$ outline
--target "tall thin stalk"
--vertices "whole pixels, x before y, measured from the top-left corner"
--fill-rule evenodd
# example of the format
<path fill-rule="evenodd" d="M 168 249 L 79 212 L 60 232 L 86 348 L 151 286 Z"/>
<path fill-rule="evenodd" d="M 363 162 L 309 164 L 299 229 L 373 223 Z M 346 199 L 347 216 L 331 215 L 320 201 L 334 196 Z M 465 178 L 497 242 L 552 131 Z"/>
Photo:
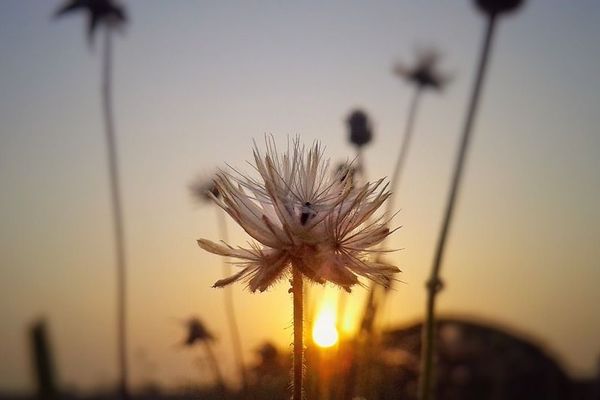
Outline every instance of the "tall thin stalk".
<path fill-rule="evenodd" d="M 356 169 L 360 178 L 361 181 L 367 181 L 366 176 L 366 166 L 364 160 L 364 152 L 362 147 L 357 147 L 356 152 Z"/>
<path fill-rule="evenodd" d="M 475 82 L 469 104 L 459 149 L 455 164 L 452 181 L 439 238 L 437 244 L 435 255 L 430 276 L 426 285 L 427 289 L 426 320 L 423 328 L 422 349 L 421 360 L 422 364 L 419 391 L 419 399 L 428 400 L 433 398 L 434 374 L 433 358 L 435 351 L 435 303 L 438 292 L 442 289 L 443 285 L 440 275 L 441 266 L 444 254 L 445 246 L 451 223 L 457 196 L 461 181 L 466 156 L 470 140 L 474 120 L 477 110 L 482 87 L 490 54 L 496 21 L 496 14 L 492 13 L 489 17 Z"/>
<path fill-rule="evenodd" d="M 292 285 L 293 307 L 294 338 L 293 361 L 293 395 L 292 400 L 303 400 L 303 378 L 304 356 L 304 351 L 303 310 L 303 282 L 302 273 L 295 268 L 292 268 Z"/>
<path fill-rule="evenodd" d="M 118 159 L 112 105 L 112 52 L 111 37 L 112 31 L 110 26 L 105 26 L 105 36 L 102 78 L 102 88 L 103 110 L 108 158 L 114 232 L 117 281 L 117 334 L 119 378 L 119 390 L 123 399 L 129 399 L 127 356 L 127 320 L 126 297 L 127 293 L 126 278 L 126 262 L 124 232 L 124 223 L 121 202 L 121 197 L 119 179 Z"/>
<path fill-rule="evenodd" d="M 224 288 L 224 295 L 225 311 L 233 345 L 234 355 L 239 371 L 243 391 L 247 390 L 247 383 L 242 350 L 240 335 L 235 313 L 233 297 L 233 289 L 230 285 Z M 227 242 L 228 240 L 228 233 L 225 216 L 221 209 L 215 207 L 217 214 L 220 237 Z M 222 258 L 223 274 L 224 277 L 231 275 L 231 266 L 226 258 Z"/>
<path fill-rule="evenodd" d="M 390 181 L 390 197 L 388 201 L 385 213 L 385 220 L 387 221 L 392 217 L 394 206 L 394 202 L 405 162 L 411 144 L 417 112 L 424 86 L 416 85 L 409 108 L 408 116 L 401 145 L 400 150 Z"/>
<path fill-rule="evenodd" d="M 216 384 L 220 391 L 225 391 L 225 385 L 223 376 L 216 357 L 212 348 L 212 344 L 211 340 L 205 340 L 203 341 L 207 357 L 208 355 L 209 362 L 215 374 Z"/>
<path fill-rule="evenodd" d="M 409 107 L 408 115 L 400 148 L 400 151 L 391 176 L 390 185 L 390 197 L 387 202 L 384 216 L 384 220 L 388 221 L 392 218 L 394 207 L 394 202 L 405 162 L 407 157 L 413 135 L 417 112 L 420 103 L 421 95 L 424 89 L 422 85 L 416 85 Z M 379 285 L 375 283 L 371 283 L 365 311 L 361 327 L 361 331 L 368 335 L 371 331 L 374 323 L 378 309 L 383 301 L 384 289 Z M 384 248 L 387 238 L 382 242 L 381 247 Z"/>

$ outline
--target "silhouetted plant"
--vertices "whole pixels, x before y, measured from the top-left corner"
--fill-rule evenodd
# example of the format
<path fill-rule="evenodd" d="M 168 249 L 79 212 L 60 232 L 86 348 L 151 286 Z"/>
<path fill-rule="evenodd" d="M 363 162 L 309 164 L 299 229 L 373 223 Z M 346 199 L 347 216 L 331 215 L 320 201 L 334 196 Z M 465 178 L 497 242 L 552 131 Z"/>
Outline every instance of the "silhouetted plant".
<path fill-rule="evenodd" d="M 126 312 L 126 263 L 123 212 L 122 214 L 117 148 L 112 107 L 112 54 L 111 39 L 113 30 L 123 26 L 127 21 L 126 11 L 122 6 L 111 0 L 70 0 L 57 10 L 54 16 L 59 17 L 75 12 L 82 11 L 88 13 L 88 20 L 87 35 L 90 46 L 93 44 L 94 36 L 97 29 L 103 27 L 105 31 L 102 77 L 102 92 L 105 134 L 107 145 L 113 220 L 117 269 L 117 338 L 119 363 L 120 395 L 125 399 L 129 398 L 128 386 Z"/>
<path fill-rule="evenodd" d="M 356 160 L 355 172 L 361 174 L 365 174 L 365 169 L 363 157 L 363 147 L 370 143 L 373 137 L 372 126 L 367 114 L 362 110 L 358 109 L 351 112 L 346 121 L 347 123 L 349 134 L 349 142 L 356 147 L 357 161 Z"/>
<path fill-rule="evenodd" d="M 394 73 L 414 86 L 414 92 L 410 104 L 402 141 L 399 154 L 393 171 L 390 183 L 390 189 L 392 193 L 387 209 L 387 216 L 391 218 L 391 211 L 393 208 L 393 200 L 399 184 L 402 171 L 409 149 L 414 130 L 414 126 L 422 93 L 426 90 L 430 89 L 439 91 L 443 90 L 449 81 L 449 75 L 439 72 L 437 66 L 440 58 L 440 54 L 437 50 L 431 49 L 421 50 L 417 52 L 417 59 L 414 66 L 408 67 L 401 63 L 397 63 L 394 68 Z"/>
<path fill-rule="evenodd" d="M 219 197 L 220 194 L 218 189 L 215 184 L 213 179 L 207 179 L 203 177 L 200 177 L 190 184 L 189 188 L 192 195 L 194 199 L 201 203 L 212 203 L 212 196 Z"/>
<path fill-rule="evenodd" d="M 394 207 L 394 203 L 400 184 L 400 180 L 409 151 L 417 114 L 423 92 L 429 89 L 439 91 L 443 90 L 449 81 L 449 75 L 439 71 L 437 65 L 440 59 L 440 53 L 432 48 L 417 51 L 416 63 L 411 67 L 398 62 L 393 68 L 394 73 L 415 87 L 410 104 L 399 153 L 391 177 L 390 186 L 391 196 L 386 208 L 385 215 L 386 219 L 391 219 Z M 366 304 L 360 331 L 368 336 L 372 330 L 379 310 L 382 306 L 387 292 L 377 285 L 371 285 Z"/>
<path fill-rule="evenodd" d="M 53 356 L 52 348 L 48 332 L 46 321 L 43 319 L 38 319 L 29 327 L 29 336 L 32 362 L 37 389 L 37 398 L 44 400 L 51 400 L 59 398 L 56 383 L 56 371 Z"/>
<path fill-rule="evenodd" d="M 224 304 L 236 362 L 240 376 L 242 387 L 245 390 L 248 384 L 244 364 L 242 348 L 239 330 L 236 317 L 233 296 L 233 289 L 229 286 L 224 289 Z M 194 198 L 201 203 L 212 203 L 213 197 L 219 198 L 220 193 L 213 179 L 207 179 L 202 177 L 193 182 L 190 186 L 190 190 Z M 215 207 L 219 232 L 219 236 L 226 242 L 228 239 L 228 235 L 227 224 L 222 210 Z M 222 264 L 223 276 L 226 277 L 231 274 L 231 265 L 226 258 L 222 258 Z"/>
<path fill-rule="evenodd" d="M 475 3 L 478 8 L 489 16 L 496 15 L 513 12 L 517 10 L 524 2 L 524 0 L 475 0 Z"/>
<path fill-rule="evenodd" d="M 431 273 L 427 283 L 426 317 L 423 329 L 422 351 L 421 360 L 422 364 L 419 388 L 419 399 L 424 400 L 430 400 L 433 395 L 432 391 L 434 379 L 434 372 L 433 359 L 435 351 L 435 305 L 436 297 L 443 287 L 443 282 L 440 277 L 440 273 L 446 242 L 450 228 L 456 200 L 460 185 L 474 120 L 477 110 L 481 91 L 486 72 L 497 20 L 500 15 L 514 11 L 522 4 L 523 0 L 474 0 L 475 5 L 487 16 L 487 25 L 472 93 L 469 102 L 459 148 L 453 172 L 451 184 L 441 228 L 435 252 Z"/>
<path fill-rule="evenodd" d="M 251 292 L 264 291 L 276 282 L 291 275 L 291 291 L 293 300 L 294 340 L 293 382 L 293 400 L 301 400 L 303 393 L 303 278 L 318 283 L 332 282 L 348 291 L 359 282 L 357 274 L 388 286 L 398 268 L 367 258 L 373 248 L 391 233 L 382 217 L 366 222 L 390 196 L 383 181 L 356 186 L 338 175 L 332 177 L 329 172 L 329 162 L 323 159 L 323 151 L 318 141 L 307 150 L 296 138 L 290 148 L 280 156 L 274 143 L 274 138 L 266 138 L 266 155 L 255 146 L 254 152 L 255 169 L 261 175 L 258 179 L 233 172 L 219 172 L 214 180 L 222 197 L 214 199 L 249 235 L 260 243 L 251 243 L 250 248 L 234 248 L 227 244 L 220 244 L 204 239 L 198 240 L 199 245 L 207 251 L 223 256 L 236 258 L 241 271 L 228 278 L 217 281 L 214 287 L 223 287 L 237 281 L 244 281 Z"/>
<path fill-rule="evenodd" d="M 348 180 L 354 185 L 355 176 L 359 173 L 358 168 L 353 162 L 341 162 L 337 164 L 334 172 L 334 176 L 339 178 L 343 182 Z"/>
<path fill-rule="evenodd" d="M 289 389 L 289 372 L 290 368 L 289 355 L 283 353 L 272 343 L 267 341 L 255 349 L 256 361 L 251 368 L 251 378 L 252 376 L 251 393 L 253 399 L 284 399 Z"/>
<path fill-rule="evenodd" d="M 218 362 L 212 347 L 212 344 L 216 339 L 212 333 L 210 333 L 201 320 L 196 317 L 186 320 L 187 334 L 183 344 L 185 347 L 192 347 L 198 344 L 202 344 L 203 345 L 210 364 L 215 373 L 215 378 L 217 385 L 220 389 L 225 390 L 225 385 L 222 373 Z"/>

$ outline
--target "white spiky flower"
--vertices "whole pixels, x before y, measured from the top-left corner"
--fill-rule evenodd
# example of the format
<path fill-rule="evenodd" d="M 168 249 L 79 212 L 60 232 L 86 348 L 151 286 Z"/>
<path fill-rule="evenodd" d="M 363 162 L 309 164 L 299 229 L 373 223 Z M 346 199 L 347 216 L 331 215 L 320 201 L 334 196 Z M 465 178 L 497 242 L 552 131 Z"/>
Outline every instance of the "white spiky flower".
<path fill-rule="evenodd" d="M 215 183 L 221 196 L 212 198 L 223 209 L 258 243 L 251 243 L 249 248 L 235 248 L 227 244 L 220 244 L 204 239 L 197 240 L 201 248 L 212 253 L 233 258 L 242 270 L 230 277 L 217 281 L 213 287 L 222 287 L 237 281 L 245 281 L 252 292 L 265 290 L 275 282 L 288 275 L 293 267 L 309 279 L 318 283 L 332 282 L 349 291 L 351 286 L 359 283 L 357 275 L 365 277 L 385 286 L 389 285 L 394 273 L 399 272 L 397 267 L 370 259 L 371 249 L 391 233 L 382 217 L 373 217 L 376 211 L 389 196 L 383 180 L 355 187 L 344 170 L 331 175 L 328 160 L 323 160 L 323 148 L 317 141 L 308 149 L 295 139 L 282 156 L 278 154 L 273 137 L 266 140 L 266 155 L 254 144 L 254 166 L 259 175 L 257 179 L 238 173 L 235 169 L 230 172 L 220 171 L 215 178 Z"/>

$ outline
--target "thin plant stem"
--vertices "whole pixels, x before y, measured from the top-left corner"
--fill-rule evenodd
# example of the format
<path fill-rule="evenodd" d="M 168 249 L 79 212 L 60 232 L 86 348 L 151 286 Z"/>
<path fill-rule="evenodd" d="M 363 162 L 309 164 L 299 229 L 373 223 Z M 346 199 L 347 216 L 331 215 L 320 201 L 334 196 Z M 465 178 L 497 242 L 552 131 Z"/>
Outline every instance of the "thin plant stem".
<path fill-rule="evenodd" d="M 366 181 L 366 169 L 364 159 L 364 155 L 363 151 L 362 146 L 358 146 L 356 150 L 356 154 L 357 170 L 358 170 L 361 181 Z"/>
<path fill-rule="evenodd" d="M 216 383 L 220 390 L 223 391 L 225 390 L 225 386 L 223 376 L 217 360 L 212 347 L 210 340 L 204 340 L 204 344 L 205 350 L 212 368 L 214 370 Z"/>
<path fill-rule="evenodd" d="M 243 391 L 247 390 L 247 382 L 245 370 L 240 335 L 236 318 L 233 297 L 233 289 L 230 285 L 223 288 L 224 291 L 224 296 L 225 310 L 232 341 L 235 359 L 238 366 Z M 223 211 L 219 208 L 215 208 L 217 213 L 218 223 L 221 238 L 226 242 L 228 242 L 228 232 L 225 217 Z M 227 277 L 231 275 L 231 267 L 226 258 L 222 258 L 223 268 L 223 276 Z"/>
<path fill-rule="evenodd" d="M 293 361 L 293 393 L 292 400 L 303 400 L 303 379 L 304 357 L 304 351 L 303 310 L 303 280 L 301 272 L 292 267 L 292 285 L 293 307 L 294 338 Z"/>
<path fill-rule="evenodd" d="M 390 198 L 388 199 L 385 214 L 385 221 L 388 221 L 392 217 L 394 206 L 394 201 L 396 196 L 404 166 L 410 146 L 415 124 L 418 108 L 423 90 L 422 86 L 417 85 L 412 97 L 409 108 L 409 110 L 399 154 L 390 180 Z"/>
<path fill-rule="evenodd" d="M 408 114 L 400 149 L 391 177 L 390 184 L 390 197 L 387 202 L 384 217 L 384 221 L 389 221 L 393 215 L 394 203 L 404 166 L 409 150 L 414 130 L 415 122 L 423 88 L 422 86 L 418 85 L 414 92 L 410 102 Z M 384 294 L 390 290 L 383 289 L 379 284 L 371 283 L 361 330 L 363 330 L 367 335 L 371 332 L 378 310 L 382 305 Z M 387 238 L 381 242 L 381 247 L 384 248 Z M 392 283 L 390 281 L 390 288 Z"/>
<path fill-rule="evenodd" d="M 117 334 L 119 377 L 119 389 L 122 399 L 129 399 L 128 382 L 127 351 L 127 327 L 126 298 L 127 294 L 125 242 L 124 237 L 124 223 L 121 202 L 118 161 L 112 105 L 112 63 L 111 28 L 107 26 L 105 30 L 105 39 L 102 84 L 103 109 L 105 124 L 105 129 L 108 158 L 114 231 L 117 277 Z"/>
<path fill-rule="evenodd" d="M 489 59 L 495 27 L 496 18 L 493 13 L 489 18 L 487 26 L 476 77 L 469 105 L 453 174 L 451 187 L 433 263 L 430 277 L 426 284 L 427 290 L 426 317 L 423 329 L 421 361 L 422 365 L 419 389 L 419 400 L 426 400 L 433 399 L 434 373 L 433 357 L 435 352 L 435 304 L 437 293 L 444 287 L 440 278 L 440 273 L 446 242 L 451 224 L 456 200 L 460 185 L 466 156 L 470 140 L 474 120 L 477 110 L 481 91 Z"/>

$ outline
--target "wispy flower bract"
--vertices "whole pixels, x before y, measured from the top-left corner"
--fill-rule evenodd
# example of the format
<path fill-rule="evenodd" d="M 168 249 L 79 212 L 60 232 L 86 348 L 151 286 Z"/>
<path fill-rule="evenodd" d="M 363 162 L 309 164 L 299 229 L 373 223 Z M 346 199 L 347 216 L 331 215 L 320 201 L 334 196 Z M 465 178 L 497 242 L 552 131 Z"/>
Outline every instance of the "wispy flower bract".
<path fill-rule="evenodd" d="M 323 148 L 317 141 L 308 149 L 296 139 L 288 146 L 288 150 L 280 156 L 272 138 L 267 138 L 266 143 L 266 154 L 262 153 L 255 144 L 254 151 L 254 167 L 260 176 L 255 178 L 235 172 L 218 172 L 215 183 L 222 197 L 214 199 L 256 242 L 250 244 L 249 248 L 235 248 L 227 244 L 220 244 L 204 239 L 197 241 L 202 248 L 212 253 L 237 259 L 236 263 L 241 269 L 239 273 L 215 283 L 214 287 L 221 287 L 240 280 L 246 282 L 251 291 L 263 291 L 288 274 L 291 268 L 298 270 L 307 278 L 318 283 L 332 282 L 349 291 L 351 287 L 359 282 L 357 276 L 362 276 L 387 286 L 399 268 L 368 258 L 371 249 L 391 233 L 382 217 L 374 217 L 374 214 L 390 195 L 382 180 L 356 187 L 347 179 L 343 179 L 342 173 L 332 175 L 329 170 L 329 161 L 323 159 Z"/>

